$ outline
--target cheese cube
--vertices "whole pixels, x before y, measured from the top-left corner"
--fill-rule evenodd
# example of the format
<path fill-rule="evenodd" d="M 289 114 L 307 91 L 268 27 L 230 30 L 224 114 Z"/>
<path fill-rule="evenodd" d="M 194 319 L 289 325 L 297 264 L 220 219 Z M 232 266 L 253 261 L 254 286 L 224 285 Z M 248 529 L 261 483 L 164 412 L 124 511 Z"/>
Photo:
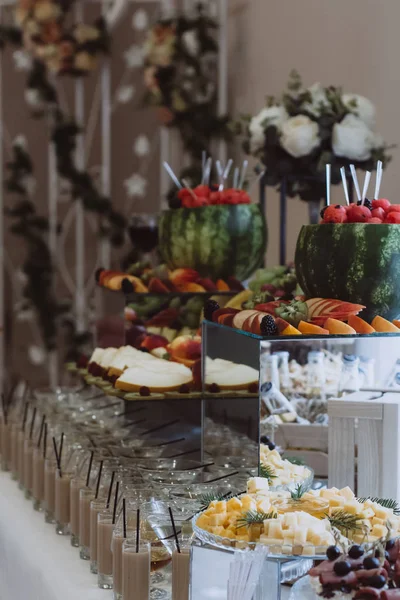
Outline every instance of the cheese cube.
<path fill-rule="evenodd" d="M 257 505 L 255 500 L 251 497 L 247 495 L 242 497 L 242 508 L 245 512 L 257 509 Z"/>
<path fill-rule="evenodd" d="M 240 499 L 238 498 L 231 498 L 231 499 L 227 501 L 226 505 L 227 509 L 228 512 L 241 510 L 240 509 L 242 508 L 242 503 Z"/>
<path fill-rule="evenodd" d="M 235 539 L 236 537 L 236 536 L 235 532 L 228 528 L 229 529 L 225 529 L 223 537 L 225 537 L 231 539 Z"/>
<path fill-rule="evenodd" d="M 372 531 L 372 535 L 374 536 L 381 537 L 385 537 L 387 533 L 387 528 L 383 525 L 374 525 Z"/>
<path fill-rule="evenodd" d="M 391 517 L 392 512 L 391 510 L 383 507 L 379 505 L 375 504 L 374 509 L 375 513 L 375 517 L 385 520 L 386 520 Z"/>
<path fill-rule="evenodd" d="M 210 522 L 210 517 L 204 514 L 203 514 L 199 516 L 196 522 L 196 524 L 199 528 L 203 528 L 203 529 L 208 526 L 209 526 Z"/>
<path fill-rule="evenodd" d="M 343 488 L 339 491 L 340 495 L 341 495 L 347 500 L 352 500 L 355 496 L 354 492 L 352 491 L 350 487 L 346 486 L 348 487 Z"/>
<path fill-rule="evenodd" d="M 279 520 L 270 520 L 270 522 L 268 530 L 268 535 L 275 538 L 283 540 L 283 535 L 282 526 Z M 265 528 L 265 524 L 269 521 L 264 521 L 264 526 Z"/>
<path fill-rule="evenodd" d="M 384 525 L 385 523 L 385 521 L 376 517 L 375 517 L 373 518 L 372 518 L 371 522 L 373 526 L 376 525 Z"/>
<path fill-rule="evenodd" d="M 210 528 L 212 532 L 214 535 L 223 536 L 223 535 L 225 531 L 224 527 L 220 526 L 216 526 Z"/>
<path fill-rule="evenodd" d="M 294 544 L 304 545 L 306 543 L 307 537 L 307 529 L 299 527 L 295 529 L 294 536 Z"/>
<path fill-rule="evenodd" d="M 363 507 L 365 508 L 359 513 L 361 518 L 366 519 L 368 519 L 374 517 L 374 513 L 375 514 L 372 508 L 368 507 L 367 508 Z"/>
<path fill-rule="evenodd" d="M 258 493 L 262 491 L 269 491 L 269 485 L 268 480 L 267 478 L 257 477 L 253 477 L 255 478 L 250 478 L 247 483 L 247 489 L 248 493 L 252 493 L 253 494 Z"/>
<path fill-rule="evenodd" d="M 273 508 L 270 503 L 269 499 L 265 498 L 266 499 L 257 502 L 257 510 L 268 514 Z"/>
<path fill-rule="evenodd" d="M 337 495 L 337 496 L 330 498 L 329 499 L 329 505 L 332 507 L 338 507 L 342 508 L 343 507 L 345 502 L 345 498 L 341 496 Z"/>
<path fill-rule="evenodd" d="M 283 541 L 282 539 L 274 538 L 270 536 L 263 534 L 260 537 L 260 541 L 262 540 L 263 543 L 270 546 L 281 546 Z"/>
<path fill-rule="evenodd" d="M 307 556 L 315 556 L 316 554 L 316 550 L 314 546 L 312 545 L 307 545 L 303 547 L 302 555 Z"/>
<path fill-rule="evenodd" d="M 222 500 L 224 501 L 217 501 L 215 505 L 215 512 L 218 513 L 225 513 L 227 508 L 226 504 L 227 505 L 226 501 Z"/>
<path fill-rule="evenodd" d="M 337 497 L 337 493 L 336 493 L 329 489 L 322 489 L 320 495 L 320 497 L 328 499 L 332 499 Z"/>
<path fill-rule="evenodd" d="M 285 545 L 285 543 L 282 547 L 282 554 L 289 555 L 293 554 L 292 553 L 292 545 L 290 544 Z"/>
<path fill-rule="evenodd" d="M 363 507 L 355 500 L 352 500 L 345 502 L 343 509 L 350 514 L 356 515 L 360 510 Z"/>
<path fill-rule="evenodd" d="M 284 529 L 292 528 L 293 529 L 297 524 L 297 514 L 295 513 L 287 513 L 283 515 L 282 523 Z"/>
<path fill-rule="evenodd" d="M 224 524 L 226 517 L 226 513 L 217 513 L 215 514 L 210 516 L 209 519 L 209 525 L 212 526 L 221 526 Z"/>

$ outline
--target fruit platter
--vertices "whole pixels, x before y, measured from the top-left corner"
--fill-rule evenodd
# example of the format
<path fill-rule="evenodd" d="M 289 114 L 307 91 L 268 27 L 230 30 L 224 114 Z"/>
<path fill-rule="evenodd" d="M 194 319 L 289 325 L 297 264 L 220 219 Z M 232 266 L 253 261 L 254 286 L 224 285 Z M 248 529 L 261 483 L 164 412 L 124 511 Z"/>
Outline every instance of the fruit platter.
<path fill-rule="evenodd" d="M 127 400 L 132 400 L 200 397 L 202 392 L 201 369 L 201 338 L 197 336 L 181 336 L 166 346 L 144 347 L 138 349 L 131 346 L 125 346 L 118 348 L 96 348 L 88 360 L 74 366 L 84 378 L 87 384 L 99 386 L 106 394 L 122 397 Z M 258 371 L 246 365 L 237 364 L 232 362 L 207 359 L 206 394 L 210 396 L 221 395 L 258 396 Z M 150 341 L 155 337 L 147 336 Z"/>
<path fill-rule="evenodd" d="M 356 498 L 353 491 L 348 487 L 342 489 L 332 488 L 317 490 L 309 490 L 306 486 L 298 485 L 294 491 L 273 491 L 269 489 L 268 480 L 261 477 L 250 478 L 247 484 L 247 493 L 231 498 L 212 500 L 204 511 L 196 515 L 193 520 L 195 534 L 205 542 L 221 547 L 228 547 L 240 550 L 260 544 L 269 546 L 271 556 L 299 556 L 324 558 L 326 552 L 334 546 L 340 545 L 345 552 L 356 545 L 364 552 L 389 538 L 399 537 L 400 533 L 399 507 L 395 501 L 376 498 Z"/>
<path fill-rule="evenodd" d="M 332 546 L 327 549 L 325 560 L 311 569 L 308 576 L 296 583 L 292 590 L 290 599 L 304 598 L 304 600 L 316 600 L 327 597 L 338 600 L 351 600 L 352 598 L 362 600 L 400 600 L 400 541 L 394 537 L 377 543 L 369 551 L 356 544 L 345 551 L 339 546 Z"/>

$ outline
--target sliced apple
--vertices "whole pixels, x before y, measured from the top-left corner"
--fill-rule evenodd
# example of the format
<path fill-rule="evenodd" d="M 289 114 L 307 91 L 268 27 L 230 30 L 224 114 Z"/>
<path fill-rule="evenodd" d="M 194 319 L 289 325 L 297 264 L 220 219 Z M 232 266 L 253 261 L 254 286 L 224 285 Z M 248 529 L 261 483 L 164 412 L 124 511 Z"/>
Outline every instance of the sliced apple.
<path fill-rule="evenodd" d="M 253 319 L 251 328 L 251 332 L 257 335 L 261 335 L 261 323 L 263 319 L 266 315 L 262 312 L 258 312 L 258 313 Z"/>
<path fill-rule="evenodd" d="M 253 309 L 247 309 L 245 310 L 239 311 L 234 317 L 233 322 L 233 326 L 238 329 L 242 329 L 243 328 L 243 324 L 246 320 L 249 317 L 253 315 L 257 314 L 258 311 Z"/>
<path fill-rule="evenodd" d="M 218 323 L 229 327 L 233 327 L 233 323 L 234 317 L 236 313 L 232 313 L 234 314 L 225 314 L 221 315 L 218 319 Z"/>
<path fill-rule="evenodd" d="M 241 311 L 238 309 L 231 308 L 227 308 L 223 307 L 225 308 L 220 308 L 216 310 L 212 313 L 212 320 L 215 322 L 219 322 L 219 317 L 224 315 L 227 314 L 235 314 Z"/>

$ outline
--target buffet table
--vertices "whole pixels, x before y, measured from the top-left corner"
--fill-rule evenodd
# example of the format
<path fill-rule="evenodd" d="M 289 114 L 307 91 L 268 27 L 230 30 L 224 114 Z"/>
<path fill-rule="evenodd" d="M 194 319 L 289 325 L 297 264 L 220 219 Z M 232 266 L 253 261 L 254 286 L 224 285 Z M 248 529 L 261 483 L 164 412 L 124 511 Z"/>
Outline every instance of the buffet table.
<path fill-rule="evenodd" d="M 43 514 L 33 510 L 32 503 L 27 501 L 16 483 L 9 474 L 0 471 L 0 600 L 111 600 L 113 596 L 112 591 L 102 590 L 97 587 L 97 578 L 89 572 L 89 563 L 80 559 L 78 549 L 71 546 L 69 537 L 64 538 L 55 534 L 54 526 L 45 523 Z M 282 600 L 289 598 L 290 588 L 282 586 Z"/>

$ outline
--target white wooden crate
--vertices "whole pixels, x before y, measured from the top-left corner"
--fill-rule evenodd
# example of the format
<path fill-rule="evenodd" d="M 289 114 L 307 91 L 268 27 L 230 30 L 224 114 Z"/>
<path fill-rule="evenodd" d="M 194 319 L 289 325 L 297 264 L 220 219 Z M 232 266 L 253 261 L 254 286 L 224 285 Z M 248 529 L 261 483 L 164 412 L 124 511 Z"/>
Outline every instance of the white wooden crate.
<path fill-rule="evenodd" d="M 350 486 L 359 497 L 367 496 L 400 499 L 400 394 L 395 392 L 357 392 L 338 399 L 328 400 L 329 429 L 328 442 L 328 464 L 329 486 L 341 487 Z"/>

